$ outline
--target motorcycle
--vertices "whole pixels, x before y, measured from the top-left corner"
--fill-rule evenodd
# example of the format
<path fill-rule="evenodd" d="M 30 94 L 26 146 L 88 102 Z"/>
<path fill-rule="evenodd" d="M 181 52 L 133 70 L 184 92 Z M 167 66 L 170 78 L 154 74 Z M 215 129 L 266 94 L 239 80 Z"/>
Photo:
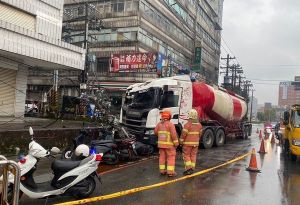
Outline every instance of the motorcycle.
<path fill-rule="evenodd" d="M 23 193 L 30 198 L 38 199 L 43 198 L 47 198 L 51 196 L 60 196 L 65 195 L 72 196 L 76 198 L 85 198 L 90 196 L 94 192 L 96 185 L 95 178 L 99 180 L 100 179 L 96 171 L 102 158 L 102 154 L 92 155 L 77 161 L 69 160 L 54 160 L 51 166 L 54 176 L 52 180 L 41 183 L 36 183 L 33 176 L 37 168 L 38 162 L 41 158 L 54 157 L 50 152 L 58 154 L 59 149 L 55 147 L 48 151 L 35 141 L 33 139 L 33 131 L 31 126 L 29 130 L 32 140 L 29 144 L 29 150 L 27 155 L 20 158 L 18 164 L 21 170 L 20 191 L 20 197 Z M 13 191 L 12 185 L 14 182 L 14 175 L 10 173 L 9 178 L 10 185 L 8 187 L 8 199 L 12 201 Z M 1 177 L 0 180 L 1 182 L 3 177 Z"/>
<path fill-rule="evenodd" d="M 103 153 L 103 157 L 102 159 L 103 163 L 110 165 L 114 165 L 118 163 L 120 159 L 123 160 L 127 158 L 131 158 L 132 155 L 128 154 L 131 153 L 136 154 L 134 147 L 134 139 L 121 140 L 115 139 L 115 129 L 110 130 L 107 128 L 99 130 L 100 136 L 100 140 L 94 140 L 90 141 L 90 149 L 93 154 L 99 153 Z M 88 130 L 81 130 L 78 136 L 75 137 L 72 141 L 72 145 L 66 148 L 62 153 L 62 159 L 72 159 L 74 155 L 73 154 L 76 147 L 86 141 L 89 137 Z"/>
<path fill-rule="evenodd" d="M 150 148 L 146 145 L 142 143 L 136 141 L 135 137 L 127 133 L 123 127 L 114 128 L 117 126 L 109 126 L 111 127 L 101 128 L 99 132 L 99 140 L 94 140 L 90 141 L 90 148 L 92 153 L 103 153 L 103 157 L 102 161 L 106 164 L 111 165 L 115 165 L 121 160 L 132 160 L 136 158 L 140 155 L 151 155 L 154 150 L 151 145 Z M 79 145 L 86 141 L 89 136 L 87 130 L 82 130 L 79 135 L 74 138 L 72 145 L 64 150 L 62 154 L 62 158 L 65 159 L 72 158 L 74 150 Z"/>

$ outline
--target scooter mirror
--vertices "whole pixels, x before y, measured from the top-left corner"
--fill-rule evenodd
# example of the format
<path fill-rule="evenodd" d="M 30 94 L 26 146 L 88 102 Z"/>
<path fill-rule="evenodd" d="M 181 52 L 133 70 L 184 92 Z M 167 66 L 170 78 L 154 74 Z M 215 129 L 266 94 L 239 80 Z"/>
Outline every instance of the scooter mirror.
<path fill-rule="evenodd" d="M 29 132 L 30 136 L 33 136 L 34 134 L 32 127 L 29 127 Z"/>
<path fill-rule="evenodd" d="M 50 153 L 56 154 L 60 153 L 60 149 L 56 147 L 52 147 L 50 151 L 52 152 Z"/>

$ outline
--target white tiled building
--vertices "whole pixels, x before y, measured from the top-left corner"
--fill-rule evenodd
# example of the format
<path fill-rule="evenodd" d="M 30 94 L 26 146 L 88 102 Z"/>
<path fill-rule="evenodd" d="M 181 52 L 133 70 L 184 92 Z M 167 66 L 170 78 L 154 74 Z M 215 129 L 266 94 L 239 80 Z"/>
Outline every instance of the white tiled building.
<path fill-rule="evenodd" d="M 27 73 L 29 67 L 42 67 L 50 70 L 59 69 L 76 69 L 81 70 L 84 68 L 85 50 L 81 48 L 71 45 L 61 41 L 61 37 L 63 10 L 63 0 L 2 0 L 0 3 L 0 116 L 21 116 L 24 112 L 27 83 Z"/>

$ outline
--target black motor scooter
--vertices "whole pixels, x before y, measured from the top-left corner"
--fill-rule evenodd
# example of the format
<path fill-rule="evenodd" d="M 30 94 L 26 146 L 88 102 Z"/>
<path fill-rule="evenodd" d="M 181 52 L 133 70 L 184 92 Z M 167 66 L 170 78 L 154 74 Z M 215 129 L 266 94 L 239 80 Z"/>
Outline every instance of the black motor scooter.
<path fill-rule="evenodd" d="M 115 128 L 115 126 L 105 127 L 99 128 L 99 140 L 94 140 L 87 142 L 90 138 L 87 130 L 81 130 L 78 136 L 73 139 L 73 143 L 62 152 L 61 159 L 71 159 L 74 157 L 73 153 L 77 146 L 81 144 L 90 144 L 90 148 L 91 154 L 99 153 L 103 153 L 102 162 L 109 165 L 113 165 L 117 164 L 121 160 L 132 160 L 138 157 L 138 154 L 145 155 L 145 149 L 142 149 L 143 147 L 140 142 L 137 142 L 134 136 L 128 134 L 124 128 L 122 127 Z M 154 150 L 149 148 L 147 153 L 147 155 L 151 155 Z"/>

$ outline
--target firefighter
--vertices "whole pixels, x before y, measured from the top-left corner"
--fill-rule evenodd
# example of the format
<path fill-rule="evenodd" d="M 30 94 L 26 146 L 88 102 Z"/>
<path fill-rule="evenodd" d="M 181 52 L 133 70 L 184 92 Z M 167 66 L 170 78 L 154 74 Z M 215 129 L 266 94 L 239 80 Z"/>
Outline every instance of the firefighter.
<path fill-rule="evenodd" d="M 169 177 L 173 177 L 177 175 L 175 171 L 175 166 L 176 148 L 179 144 L 176 130 L 174 124 L 170 122 L 171 116 L 171 111 L 169 110 L 164 110 L 161 114 L 161 122 L 159 122 L 155 128 L 154 132 L 158 137 L 159 159 L 159 167 L 161 175 L 166 175 L 166 173 Z"/>
<path fill-rule="evenodd" d="M 195 168 L 198 149 L 200 137 L 202 133 L 202 126 L 198 119 L 198 114 L 196 110 L 195 109 L 191 109 L 188 115 L 189 119 L 187 123 L 184 126 L 180 140 L 180 143 L 184 146 L 182 147 L 183 151 L 183 156 L 185 167 L 184 175 L 189 175 L 193 173 Z"/>

